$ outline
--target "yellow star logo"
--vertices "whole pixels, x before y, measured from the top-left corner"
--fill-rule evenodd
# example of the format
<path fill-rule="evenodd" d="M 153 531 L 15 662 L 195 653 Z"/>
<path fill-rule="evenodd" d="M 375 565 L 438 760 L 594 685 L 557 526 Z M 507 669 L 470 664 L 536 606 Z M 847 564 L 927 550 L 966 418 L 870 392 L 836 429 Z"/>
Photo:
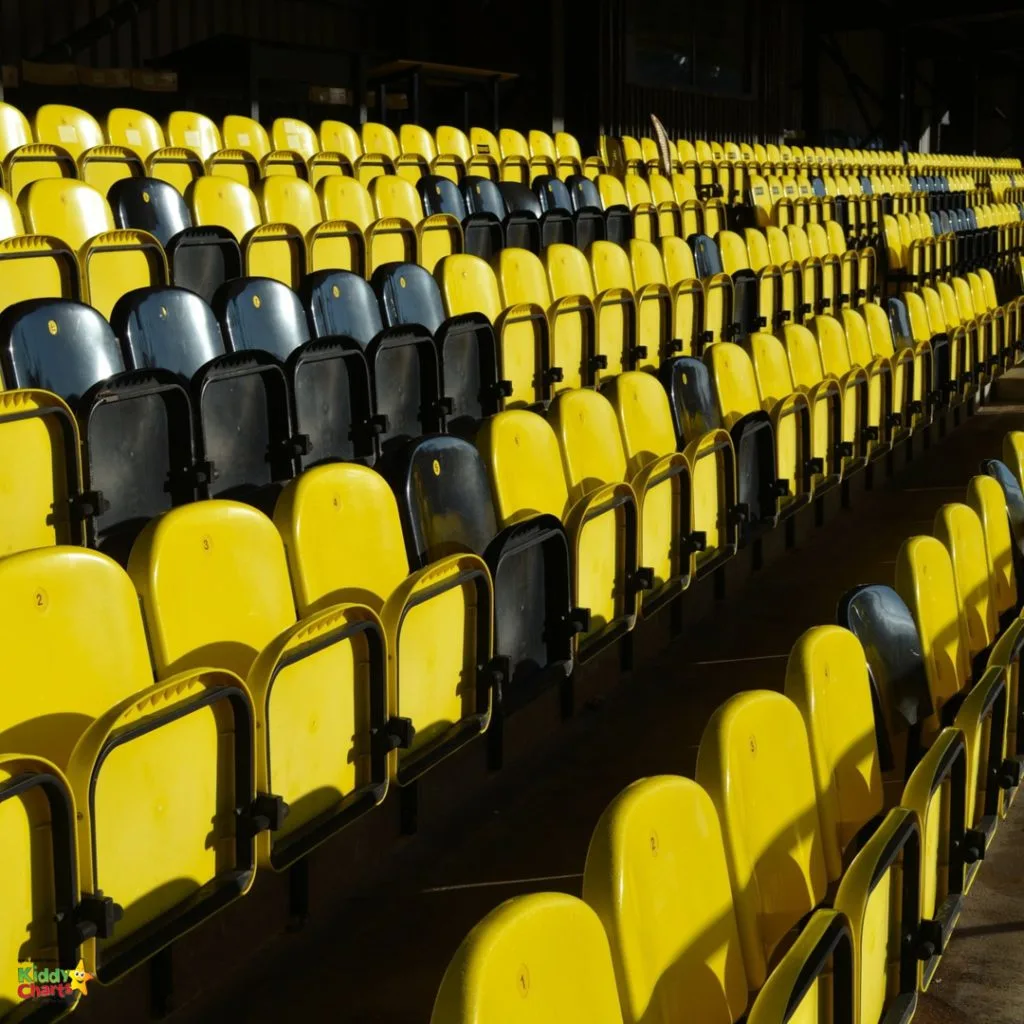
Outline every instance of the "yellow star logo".
<path fill-rule="evenodd" d="M 84 961 L 80 960 L 75 968 L 69 972 L 70 984 L 72 991 L 79 991 L 83 996 L 87 996 L 87 983 L 95 978 L 93 975 L 84 970 Z"/>

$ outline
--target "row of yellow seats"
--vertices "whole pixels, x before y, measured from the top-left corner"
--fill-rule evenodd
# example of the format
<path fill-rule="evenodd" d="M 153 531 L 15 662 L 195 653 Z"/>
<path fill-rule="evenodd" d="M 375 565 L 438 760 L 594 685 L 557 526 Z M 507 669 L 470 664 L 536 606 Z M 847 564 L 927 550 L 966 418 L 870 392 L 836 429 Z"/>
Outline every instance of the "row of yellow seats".
<path fill-rule="evenodd" d="M 941 153 L 913 153 L 907 153 L 906 162 L 908 166 L 925 166 L 931 168 L 962 168 L 968 171 L 985 171 L 1007 169 L 1019 169 L 1021 165 L 1020 158 L 1002 157 L 998 158 L 979 155 L 960 155 Z"/>
<path fill-rule="evenodd" d="M 356 175 L 363 184 L 386 172 L 403 174 L 414 180 L 427 171 L 458 179 L 469 172 L 497 179 L 529 182 L 537 173 L 597 175 L 602 166 L 596 158 L 584 159 L 574 135 L 531 130 L 528 138 L 518 131 L 502 128 L 497 138 L 487 129 L 473 128 L 468 136 L 456 127 L 442 126 L 434 135 L 418 125 L 403 125 L 398 135 L 386 125 L 368 122 L 358 130 L 341 121 L 323 120 L 319 132 L 295 118 L 277 118 L 269 133 L 259 122 L 244 116 L 228 115 L 219 127 L 207 116 L 190 111 L 174 111 L 163 126 L 145 112 L 127 108 L 111 109 L 103 128 L 91 114 L 73 106 L 50 104 L 38 108 L 32 123 L 12 105 L 0 103 L 0 184 L 16 196 L 26 184 L 41 177 L 79 177 L 104 192 L 120 177 L 145 174 L 167 181 L 183 192 L 191 181 L 205 173 L 225 174 L 252 186 L 260 176 L 278 175 L 301 176 L 315 184 L 321 177 L 334 174 Z"/>
<path fill-rule="evenodd" d="M 889 807 L 872 701 L 879 655 L 841 626 L 815 626 L 799 638 L 790 654 L 783 694 L 763 690 L 736 695 L 717 710 L 706 727 L 698 752 L 696 782 L 668 775 L 638 781 L 621 793 L 603 813 L 590 840 L 581 897 L 546 893 L 518 897 L 499 906 L 468 935 L 448 966 L 434 1005 L 431 1024 L 459 1024 L 507 1017 L 511 1005 L 523 1024 L 553 1019 L 618 1024 L 678 1020 L 680 1012 L 706 1024 L 782 1024 L 791 1020 L 872 1024 L 895 1012 L 908 1021 L 933 978 L 997 822 L 1017 792 L 1011 772 L 990 799 L 989 766 L 1016 755 L 1016 671 L 1010 646 L 1024 627 L 1017 618 L 997 643 L 998 611 L 1016 615 L 1017 597 L 1005 495 L 997 481 L 984 475 L 969 482 L 966 504 L 945 505 L 936 516 L 936 538 L 911 538 L 897 558 L 896 593 L 908 605 L 925 653 L 941 642 L 952 653 L 952 674 L 924 655 L 933 711 L 924 726 L 927 751 L 904 783 L 899 806 Z M 990 646 L 989 670 L 971 687 L 969 655 Z M 958 692 L 965 696 L 952 726 L 941 729 L 941 707 Z M 983 848 L 964 854 L 966 829 L 981 830 Z M 956 640 L 944 636 L 954 622 Z"/>

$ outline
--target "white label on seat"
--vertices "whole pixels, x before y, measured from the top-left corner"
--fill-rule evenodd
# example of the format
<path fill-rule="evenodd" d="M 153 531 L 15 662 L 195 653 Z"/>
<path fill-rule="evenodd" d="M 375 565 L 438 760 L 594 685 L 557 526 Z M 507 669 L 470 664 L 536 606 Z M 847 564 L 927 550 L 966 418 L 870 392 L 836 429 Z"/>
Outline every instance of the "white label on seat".
<path fill-rule="evenodd" d="M 293 134 L 286 134 L 287 148 L 291 150 L 296 150 L 300 148 L 301 141 L 300 136 Z"/>
<path fill-rule="evenodd" d="M 248 146 L 250 143 L 250 136 L 246 133 L 239 133 L 237 137 L 239 145 L 242 147 Z"/>
<path fill-rule="evenodd" d="M 142 142 L 142 133 L 135 129 L 125 129 L 125 135 L 126 141 L 131 145 L 140 145 Z"/>
<path fill-rule="evenodd" d="M 58 135 L 61 142 L 66 143 L 76 143 L 78 140 L 77 132 L 73 125 L 58 125 Z"/>
<path fill-rule="evenodd" d="M 200 145 L 201 137 L 199 132 L 191 130 L 186 130 L 184 134 L 186 145 L 193 147 L 197 147 Z"/>

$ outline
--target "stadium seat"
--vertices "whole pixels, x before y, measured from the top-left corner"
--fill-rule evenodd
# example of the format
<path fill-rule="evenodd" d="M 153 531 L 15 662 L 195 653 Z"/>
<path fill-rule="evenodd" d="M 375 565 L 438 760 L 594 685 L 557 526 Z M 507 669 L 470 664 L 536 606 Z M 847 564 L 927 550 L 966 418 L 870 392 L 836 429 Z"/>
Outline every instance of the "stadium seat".
<path fill-rule="evenodd" d="M 529 515 L 499 531 L 486 470 L 478 450 L 469 442 L 456 437 L 434 436 L 410 442 L 388 466 L 388 475 L 397 498 L 410 565 L 418 569 L 455 554 L 479 554 L 487 564 L 493 584 L 494 616 L 494 660 L 488 668 L 494 676 L 492 714 L 488 735 L 491 768 L 500 767 L 502 760 L 501 738 L 503 718 L 533 698 L 543 687 L 564 681 L 572 668 L 573 637 L 588 626 L 587 613 L 570 606 L 571 578 L 569 543 L 560 519 L 550 514 Z"/>
<path fill-rule="evenodd" d="M 121 179 L 110 188 L 108 198 L 117 228 L 149 232 L 161 243 L 167 256 L 171 284 L 194 291 L 210 302 L 219 285 L 242 274 L 242 259 L 240 245 L 229 230 L 219 226 L 193 227 L 191 214 L 181 195 L 170 185 L 157 178 L 144 178 Z"/>
<path fill-rule="evenodd" d="M 459 162 L 466 176 L 483 177 L 496 183 L 499 179 L 499 154 L 497 146 L 490 152 L 482 152 L 475 146 L 471 147 L 470 140 L 464 132 L 452 126 L 443 125 L 438 127 L 435 133 L 435 139 L 439 157 Z"/>
<path fill-rule="evenodd" d="M 461 223 L 449 214 L 437 214 L 424 217 L 423 207 L 416 189 L 409 181 L 396 175 L 382 175 L 372 180 L 369 189 L 381 225 L 396 220 L 414 229 L 417 244 L 415 260 L 431 272 L 437 262 L 445 256 L 462 251 L 464 243 Z M 371 262 L 374 267 L 380 265 L 380 261 L 374 257 Z"/>
<path fill-rule="evenodd" d="M 135 109 L 118 107 L 110 109 L 105 122 L 105 136 L 110 144 L 134 151 L 144 163 L 146 175 L 172 185 L 180 194 L 184 194 L 189 184 L 204 173 L 204 164 L 196 152 L 183 146 L 167 146 L 163 128 L 151 115 Z"/>
<path fill-rule="evenodd" d="M 257 198 L 246 185 L 226 177 L 211 174 L 197 179 L 189 188 L 186 198 L 195 224 L 201 226 L 215 225 L 227 228 L 241 246 L 246 276 L 271 277 L 293 287 L 297 286 L 306 270 L 306 240 L 300 227 L 287 223 L 264 223 Z"/>
<path fill-rule="evenodd" d="M 422 167 L 422 176 L 435 175 L 446 179 L 457 185 L 466 172 L 465 165 L 460 158 L 452 154 L 440 154 L 434 138 L 427 129 L 415 124 L 407 123 L 400 126 L 398 137 L 402 154 L 415 159 Z"/>
<path fill-rule="evenodd" d="M 570 502 L 574 504 L 611 484 L 628 483 L 635 495 L 640 518 L 640 561 L 643 568 L 637 571 L 633 580 L 627 579 L 627 587 L 641 594 L 641 609 L 647 616 L 688 586 L 693 572 L 693 557 L 705 539 L 694 535 L 690 464 L 683 454 L 672 450 L 653 459 L 634 474 L 630 473 L 615 411 L 607 397 L 588 389 L 561 392 L 551 403 L 547 416 L 558 439 Z"/>
<path fill-rule="evenodd" d="M 757 477 L 760 490 L 755 508 L 750 509 L 750 527 L 776 522 L 779 517 L 788 516 L 810 501 L 813 491 L 813 475 L 824 470 L 812 458 L 810 411 L 807 400 L 799 393 L 783 396 L 768 413 L 763 409 L 753 365 L 747 352 L 738 345 L 728 342 L 716 342 L 705 348 L 703 359 L 713 382 L 720 420 L 732 437 L 733 445 L 742 464 L 741 450 L 756 449 Z"/>
<path fill-rule="evenodd" d="M 662 294 L 662 288 L 667 289 L 671 313 L 670 324 L 660 329 L 668 336 L 661 354 L 661 361 L 680 355 L 697 355 L 705 342 L 704 319 L 704 293 L 702 283 L 694 278 L 677 280 L 670 286 L 661 252 L 651 243 L 633 239 L 627 244 L 634 285 L 638 292 L 649 292 L 653 295 Z M 677 243 L 688 251 L 686 244 L 680 239 L 663 239 L 663 244 Z"/>
<path fill-rule="evenodd" d="M 223 497 L 248 501 L 262 507 L 272 504 L 281 483 L 296 473 L 296 458 L 303 445 L 293 429 L 287 380 L 283 366 L 275 356 L 261 351 L 228 351 L 211 308 L 197 296 L 179 289 L 169 290 L 140 290 L 125 298 L 114 315 L 125 355 L 139 367 L 160 367 L 174 372 L 189 388 L 196 428 L 196 459 L 188 475 L 201 498 Z"/>
<path fill-rule="evenodd" d="M 585 294 L 566 294 L 553 300 L 544 265 L 536 255 L 524 249 L 507 248 L 499 254 L 496 269 L 502 301 L 506 309 L 518 309 L 517 322 L 523 322 L 529 314 L 539 343 L 541 328 L 533 317 L 540 312 L 546 317 L 548 344 L 547 373 L 536 383 L 544 388 L 543 399 L 559 391 L 592 384 L 598 371 L 605 366 L 595 351 L 596 320 L 592 300 Z"/>
<path fill-rule="evenodd" d="M 563 231 L 567 240 L 585 251 L 595 242 L 607 240 L 607 223 L 600 209 L 587 205 L 574 209 L 571 195 L 566 184 L 553 175 L 544 174 L 534 178 L 533 189 L 540 202 L 542 211 L 541 222 L 542 246 L 546 236 L 549 240 L 562 240 L 553 236 Z M 569 233 L 564 226 L 564 216 L 571 216 L 573 227 L 572 238 L 568 237 Z M 558 223 L 552 224 L 553 219 Z"/>
<path fill-rule="evenodd" d="M 362 272 L 365 265 L 365 242 L 363 228 L 357 223 L 344 219 L 325 218 L 322 212 L 320 199 L 311 185 L 299 178 L 274 176 L 266 178 L 257 185 L 256 194 L 264 224 L 288 225 L 298 230 L 305 242 L 305 265 L 310 272 L 326 269 L 344 269 Z"/>
<path fill-rule="evenodd" d="M 489 261 L 505 246 L 505 235 L 502 219 L 490 211 L 469 212 L 463 195 L 456 182 L 442 176 L 430 174 L 421 177 L 416 184 L 426 215 L 431 216 L 443 214 L 455 217 L 462 225 L 465 252 Z"/>
<path fill-rule="evenodd" d="M 268 132 L 259 122 L 249 117 L 237 115 L 226 115 L 222 121 L 221 136 L 227 150 L 238 150 L 250 154 L 256 162 L 261 177 L 284 176 L 305 178 L 307 174 L 307 165 L 301 154 L 290 150 L 273 148 Z"/>
<path fill-rule="evenodd" d="M 77 168 L 74 158 L 62 147 L 36 142 L 28 120 L 21 111 L 7 103 L 0 102 L 0 182 L 0 186 L 16 200 L 24 188 L 33 181 L 45 178 L 77 178 Z"/>
<path fill-rule="evenodd" d="M 388 779 L 386 745 L 373 737 L 386 728 L 386 651 L 382 624 L 374 611 L 358 603 L 339 603 L 297 620 L 283 541 L 270 519 L 252 507 L 224 501 L 204 501 L 172 511 L 151 521 L 134 545 L 127 568 L 139 594 L 157 677 L 163 680 L 202 666 L 214 666 L 244 679 L 256 710 L 256 787 L 275 823 L 257 839 L 258 863 L 280 870 L 294 862 L 333 833 L 384 800 Z"/>
<path fill-rule="evenodd" d="M 589 629 L 576 637 L 576 660 L 585 661 L 634 627 L 639 607 L 639 585 L 648 574 L 639 572 L 640 519 L 635 491 L 626 483 L 612 482 L 585 493 L 582 482 L 572 495 L 562 465 L 559 440 L 552 426 L 536 413 L 513 409 L 484 421 L 475 441 L 488 471 L 499 528 L 517 523 L 524 514 L 550 514 L 561 520 L 569 537 L 573 578 L 573 606 L 589 610 Z"/>
<path fill-rule="evenodd" d="M 1020 603 L 1017 580 L 1017 566 L 1014 545 L 1007 516 L 1006 500 L 998 481 L 986 475 L 976 475 L 969 481 L 966 500 L 981 522 L 984 535 L 987 560 L 991 566 L 991 580 L 994 604 L 1000 628 L 1005 629 L 1015 616 Z"/>
<path fill-rule="evenodd" d="M 84 527 L 84 541 L 123 562 L 135 536 L 149 518 L 176 504 L 193 500 L 195 492 L 190 479 L 193 460 L 192 414 L 187 391 L 175 377 L 159 370 L 126 373 L 118 338 L 95 309 L 66 300 L 31 300 L 9 308 L 0 315 L 0 374 L 11 387 L 46 391 L 64 400 L 77 417 L 82 443 L 81 490 L 67 495 L 67 506 L 58 512 L 55 534 L 61 532 L 60 520 L 70 516 L 73 527 Z M 51 432 L 48 461 L 34 467 L 25 484 L 27 495 L 40 494 L 39 473 L 59 475 L 48 487 L 75 486 L 77 453 L 57 447 L 58 435 L 73 441 L 53 402 L 39 398 L 36 411 Z M 25 430 L 25 436 L 43 442 L 37 431 Z M 31 396 L 27 396 L 26 408 L 32 408 Z"/>
<path fill-rule="evenodd" d="M 83 182 L 57 179 L 43 179 L 29 185 L 18 199 L 26 230 L 35 234 L 56 237 L 66 244 L 77 254 L 81 275 L 83 298 L 107 318 L 118 298 L 132 288 L 166 285 L 169 274 L 166 258 L 160 245 L 154 237 L 142 231 L 116 229 L 109 205 L 101 194 Z"/>
<path fill-rule="evenodd" d="M 228 178 L 248 188 L 253 188 L 260 179 L 261 171 L 255 148 L 251 145 L 239 148 L 225 148 L 220 130 L 210 118 L 200 113 L 189 111 L 174 111 L 168 116 L 166 124 L 166 136 L 170 145 L 190 150 L 201 160 L 206 174 Z"/>
<path fill-rule="evenodd" d="M 33 679 L 34 700 L 5 699 L 2 731 L 5 751 L 51 763 L 69 784 L 75 817 L 66 824 L 74 829 L 78 863 L 71 865 L 83 897 L 72 909 L 68 881 L 69 835 L 58 841 L 52 868 L 44 857 L 14 864 L 15 878 L 31 879 L 33 938 L 53 941 L 45 916 L 54 904 L 69 912 L 56 929 L 59 948 L 65 957 L 78 947 L 86 970 L 104 984 L 112 982 L 248 891 L 255 875 L 254 837 L 270 825 L 257 800 L 253 743 L 255 711 L 245 687 L 232 673 L 206 668 L 186 670 L 155 684 L 138 597 L 126 572 L 104 554 L 75 548 L 51 547 L 0 559 L 0 605 L 9 630 L 4 655 L 13 674 Z M 9 949 L 17 957 L 22 950 L 23 933 Z M 10 917 L 5 914 L 3 935 L 8 939 Z M 5 824 L 10 823 L 8 800 L 4 800 Z M 7 847 L 17 857 L 26 847 Z M 17 920 L 19 931 L 31 922 Z"/>
<path fill-rule="evenodd" d="M 693 781 L 675 776 L 658 776 L 634 782 L 614 799 L 599 819 L 589 843 L 583 881 L 583 898 L 597 913 L 609 939 L 624 1024 L 690 1018 L 711 1024 L 733 1024 L 745 1015 L 750 997 L 718 814 L 707 794 Z"/>
<path fill-rule="evenodd" d="M 743 956 L 750 988 L 760 990 L 785 947 L 787 935 L 826 900 L 829 881 L 816 796 L 811 752 L 801 712 L 788 698 L 770 691 L 750 691 L 730 698 L 714 712 L 703 733 L 697 758 L 696 781 L 710 796 L 721 822 Z"/>
<path fill-rule="evenodd" d="M 301 617 L 317 613 L 330 606 L 355 601 L 376 611 L 384 628 L 387 656 L 387 735 L 394 739 L 380 740 L 388 749 L 401 748 L 389 761 L 389 778 L 406 787 L 440 760 L 489 727 L 492 701 L 493 601 L 490 573 L 480 557 L 472 553 L 452 554 L 410 573 L 397 502 L 385 479 L 368 467 L 337 462 L 308 470 L 284 489 L 275 507 L 274 520 L 284 542 L 296 605 Z"/>
<path fill-rule="evenodd" d="M 558 1021 L 567 1024 L 623 1024 L 607 937 L 595 912 L 579 899 L 565 894 L 534 893 L 510 900 L 497 907 L 470 932 L 455 954 L 444 975 L 430 1018 L 432 1024 L 467 1024 L 471 1021 L 514 1021 L 530 1024 Z"/>
<path fill-rule="evenodd" d="M 932 363 L 930 341 L 918 349 L 900 339 L 895 338 L 885 309 L 878 302 L 869 302 L 857 307 L 865 323 L 868 346 L 873 356 L 888 360 L 892 368 L 894 410 L 900 410 L 901 425 L 912 430 L 928 425 L 932 420 L 934 407 L 942 400 L 942 392 L 937 391 L 932 380 Z"/>
<path fill-rule="evenodd" d="M 293 118 L 277 118 L 271 126 L 271 140 L 274 150 L 296 152 L 305 160 L 308 182 L 315 187 L 323 177 L 343 175 L 350 176 L 355 173 L 355 166 L 362 152 L 358 136 L 350 126 L 334 121 L 323 121 L 320 136 L 306 123 Z"/>

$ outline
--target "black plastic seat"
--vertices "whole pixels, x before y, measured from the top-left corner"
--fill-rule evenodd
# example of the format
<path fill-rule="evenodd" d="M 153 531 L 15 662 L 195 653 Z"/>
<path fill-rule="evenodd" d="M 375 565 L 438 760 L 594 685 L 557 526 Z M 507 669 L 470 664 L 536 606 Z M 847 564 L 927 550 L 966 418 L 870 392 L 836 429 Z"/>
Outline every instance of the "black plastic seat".
<path fill-rule="evenodd" d="M 736 464 L 736 504 L 727 511 L 731 524 L 738 527 L 743 541 L 751 539 L 760 532 L 775 525 L 778 490 L 774 433 L 767 413 L 755 413 L 740 420 L 729 432 L 733 442 Z M 713 430 L 725 429 L 720 417 L 709 370 L 702 360 L 692 357 L 677 357 L 662 364 L 658 374 L 668 394 L 679 450 Z"/>
<path fill-rule="evenodd" d="M 209 302 L 220 286 L 226 281 L 238 278 L 242 273 L 242 258 L 239 244 L 228 229 L 216 226 L 195 227 L 185 201 L 172 185 L 158 179 L 148 178 L 127 178 L 114 183 L 107 194 L 117 227 L 146 231 L 155 236 L 164 248 L 168 258 L 172 284 L 195 291 Z"/>
<path fill-rule="evenodd" d="M 419 568 L 447 555 L 472 551 L 486 560 L 494 583 L 494 667 L 502 677 L 490 732 L 492 764 L 499 763 L 502 717 L 531 699 L 543 686 L 565 681 L 572 664 L 572 637 L 586 617 L 572 610 L 569 544 L 562 523 L 553 515 L 537 515 L 498 532 L 487 473 L 476 446 L 464 440 L 444 435 L 415 440 L 403 449 L 389 476 L 399 504 L 410 565 Z"/>
<path fill-rule="evenodd" d="M 166 367 L 184 380 L 187 376 L 195 426 L 194 484 L 199 498 L 224 497 L 246 501 L 270 512 L 280 484 L 294 476 L 297 466 L 287 382 L 281 362 L 267 353 L 228 352 L 213 310 L 198 296 L 182 289 L 140 289 L 125 296 L 112 313 L 127 357 L 141 365 Z"/>
<path fill-rule="evenodd" d="M 150 518 L 177 504 L 195 500 L 195 486 L 191 406 L 186 388 L 174 373 L 153 369 L 136 372 L 126 366 L 119 341 L 108 323 L 94 308 L 73 301 L 44 299 L 18 303 L 0 314 L 0 368 L 9 387 L 43 388 L 64 398 L 76 415 L 83 444 L 82 492 L 73 498 L 73 514 L 85 524 L 85 542 L 124 562 L 136 535 Z"/>
<path fill-rule="evenodd" d="M 449 179 L 440 176 L 425 175 L 416 183 L 426 215 L 448 214 L 457 218 L 462 224 L 466 252 L 488 261 L 505 247 L 503 218 L 490 211 L 470 212 L 463 194 L 457 185 Z"/>
<path fill-rule="evenodd" d="M 349 271 L 325 270 L 307 276 L 303 282 L 301 293 L 313 337 L 345 336 L 357 341 L 364 349 L 384 328 L 378 300 L 371 286 L 362 276 Z"/>
<path fill-rule="evenodd" d="M 311 342 L 311 323 L 301 298 L 285 284 L 268 278 L 250 278 L 227 283 L 215 298 L 215 307 L 229 351 L 255 351 L 269 354 L 285 365 L 290 389 L 290 405 L 293 411 L 293 452 L 300 470 L 324 461 L 355 460 L 371 463 L 376 459 L 375 437 L 380 424 L 375 418 L 367 363 L 361 342 L 343 333 L 328 334 Z M 325 298 L 348 284 L 338 271 L 334 280 L 319 288 L 318 293 Z"/>
<path fill-rule="evenodd" d="M 577 243 L 583 250 L 594 240 L 613 240 L 625 245 L 632 236 L 632 218 L 629 211 L 622 207 L 610 212 L 604 211 L 596 182 L 582 175 L 571 175 L 564 181 L 577 226 Z M 587 241 L 587 236 L 594 232 L 600 232 L 600 238 L 594 237 Z M 595 225 L 595 221 L 601 221 L 600 227 Z"/>
<path fill-rule="evenodd" d="M 951 393 L 957 389 L 956 378 L 952 373 L 950 365 L 951 353 L 949 335 L 943 332 L 932 336 L 929 340 L 932 348 L 932 357 L 931 364 L 932 380 L 923 382 L 931 402 L 948 401 Z M 887 301 L 887 311 L 893 338 L 912 347 L 915 340 L 911 329 L 907 307 L 903 300 L 897 297 L 890 297 Z M 973 373 L 960 366 L 956 374 L 963 383 L 973 379 Z M 942 387 L 938 387 L 938 382 L 943 382 Z"/>
<path fill-rule="evenodd" d="M 585 251 L 593 242 L 607 240 L 607 228 L 603 213 L 599 207 L 584 206 L 578 211 L 574 209 L 569 189 L 564 181 L 552 175 L 541 175 L 535 179 L 532 186 L 541 204 L 544 217 L 560 214 L 572 217 L 574 232 L 574 244 Z M 542 225 L 542 240 L 545 231 Z"/>
<path fill-rule="evenodd" d="M 417 264 L 387 264 L 374 274 L 373 286 L 380 298 L 382 318 L 391 330 L 407 330 L 422 326 L 433 336 L 440 371 L 441 419 L 437 422 L 458 435 L 471 436 L 481 419 L 499 411 L 504 396 L 511 393 L 511 385 L 498 379 L 496 342 L 492 325 L 483 314 L 466 314 L 446 319 L 440 290 L 433 276 Z"/>
<path fill-rule="evenodd" d="M 760 289 L 756 274 L 750 269 L 742 269 L 731 275 L 733 283 L 733 305 L 726 331 L 726 340 L 738 341 L 765 327 L 767 322 L 766 318 L 761 316 L 759 308 Z M 694 234 L 688 237 L 687 242 L 693 252 L 695 268 L 699 278 L 705 279 L 724 273 L 724 268 L 717 242 L 711 236 L 704 234 Z"/>
<path fill-rule="evenodd" d="M 855 633 L 863 646 L 871 680 L 878 748 L 884 769 L 898 768 L 908 776 L 919 753 L 920 727 L 933 710 L 917 627 L 908 607 L 893 588 L 882 585 L 861 585 L 846 593 L 840 600 L 837 613 L 838 624 Z M 889 737 L 906 736 L 903 764 L 897 765 Z"/>
<path fill-rule="evenodd" d="M 505 246 L 512 248 L 524 248 L 539 254 L 541 246 L 539 215 L 533 211 L 511 210 L 499 185 L 487 178 L 468 174 L 462 181 L 460 187 L 469 213 L 489 213 L 501 221 L 505 236 Z"/>

